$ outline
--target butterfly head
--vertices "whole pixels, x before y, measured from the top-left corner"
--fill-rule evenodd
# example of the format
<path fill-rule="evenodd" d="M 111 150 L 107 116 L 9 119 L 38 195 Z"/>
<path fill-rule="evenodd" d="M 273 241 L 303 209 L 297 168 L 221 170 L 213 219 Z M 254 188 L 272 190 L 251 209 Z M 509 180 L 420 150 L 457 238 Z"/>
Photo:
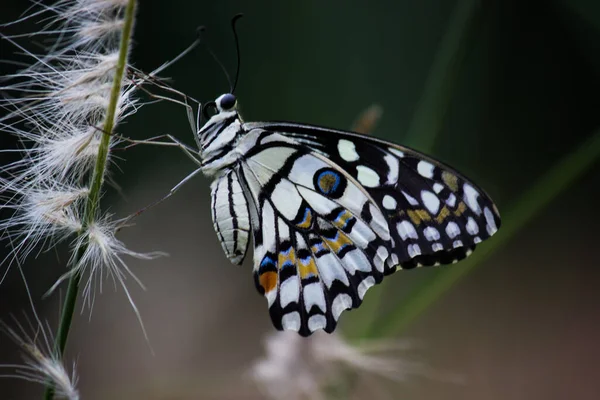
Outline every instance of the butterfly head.
<path fill-rule="evenodd" d="M 215 100 L 215 104 L 219 112 L 224 112 L 235 111 L 237 107 L 237 100 L 235 96 L 231 93 L 227 93 L 220 96 Z"/>

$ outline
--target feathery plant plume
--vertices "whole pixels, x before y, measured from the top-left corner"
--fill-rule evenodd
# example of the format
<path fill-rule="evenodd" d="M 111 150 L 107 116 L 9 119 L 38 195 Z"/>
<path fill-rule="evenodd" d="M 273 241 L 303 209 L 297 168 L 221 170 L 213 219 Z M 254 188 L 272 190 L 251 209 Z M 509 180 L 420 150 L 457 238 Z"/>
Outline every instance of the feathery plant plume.
<path fill-rule="evenodd" d="M 80 396 L 76 387 L 77 383 L 76 366 L 74 362 L 70 373 L 56 353 L 52 349 L 53 336 L 48 324 L 43 323 L 36 312 L 30 291 L 19 262 L 18 267 L 25 286 L 29 302 L 31 306 L 34 319 L 33 321 L 26 316 L 27 325 L 32 333 L 15 318 L 12 318 L 18 329 L 13 329 L 6 323 L 0 320 L 0 332 L 15 343 L 23 352 L 24 364 L 0 364 L 0 378 L 14 378 L 45 385 L 51 381 L 55 388 L 55 396 L 60 399 L 79 400 Z"/>
<path fill-rule="evenodd" d="M 381 341 L 363 342 L 359 347 L 346 342 L 340 335 L 318 332 L 309 338 L 303 338 L 292 332 L 273 332 L 265 338 L 265 356 L 255 362 L 249 371 L 249 377 L 268 399 L 278 400 L 323 399 L 327 398 L 327 390 L 343 381 L 349 372 L 365 375 L 377 376 L 395 381 L 403 381 L 411 374 L 429 374 L 424 365 L 389 355 L 389 353 L 406 349 L 408 345 L 399 341 Z"/>
<path fill-rule="evenodd" d="M 77 382 L 74 363 L 70 374 L 56 353 L 52 352 L 52 336 L 36 317 L 37 326 L 35 335 L 28 334 L 23 326 L 17 323 L 18 331 L 10 328 L 8 324 L 0 321 L 0 330 L 20 347 L 23 352 L 24 364 L 0 364 L 0 371 L 9 369 L 13 372 L 5 373 L 0 373 L 0 378 L 16 378 L 45 385 L 51 382 L 55 386 L 55 397 L 71 400 L 79 400 L 79 394 L 76 388 Z"/>
<path fill-rule="evenodd" d="M 135 0 L 58 0 L 52 5 L 44 5 L 36 1 L 25 17 L 8 25 L 28 19 L 36 19 L 42 30 L 25 35 L 0 37 L 13 45 L 30 60 L 31 66 L 4 78 L 0 86 L 0 107 L 8 112 L 0 121 L 0 130 L 16 137 L 20 148 L 2 151 L 18 153 L 22 158 L 0 168 L 1 209 L 11 215 L 0 223 L 3 239 L 10 241 L 13 250 L 4 261 L 6 271 L 0 277 L 1 284 L 11 264 L 21 262 L 28 256 L 53 247 L 60 241 L 71 240 L 69 271 L 60 278 L 53 288 L 65 279 L 69 281 L 58 331 L 50 359 L 30 345 L 30 355 L 38 365 L 60 360 L 64 351 L 82 277 L 86 272 L 89 277 L 83 289 L 85 304 L 92 305 L 95 286 L 107 275 L 123 287 L 138 318 L 139 314 L 125 286 L 125 278 L 129 275 L 135 279 L 123 260 L 124 255 L 147 259 L 155 257 L 158 253 L 142 254 L 128 250 L 114 235 L 123 226 L 112 220 L 99 206 L 104 180 L 108 173 L 111 150 L 119 141 L 113 131 L 117 124 L 136 111 L 139 105 L 134 93 L 138 86 L 134 79 L 126 75 L 136 4 Z M 32 42 L 52 43 L 38 54 L 19 43 L 24 38 Z M 52 378 L 45 398 L 51 399 L 59 383 Z M 8 330 L 9 336 L 16 338 L 14 331 Z"/>

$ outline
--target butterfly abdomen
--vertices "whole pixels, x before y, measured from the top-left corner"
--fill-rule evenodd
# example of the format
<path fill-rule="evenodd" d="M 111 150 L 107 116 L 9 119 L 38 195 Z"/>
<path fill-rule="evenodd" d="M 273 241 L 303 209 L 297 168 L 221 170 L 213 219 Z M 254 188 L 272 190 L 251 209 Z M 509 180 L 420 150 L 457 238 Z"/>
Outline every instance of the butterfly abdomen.
<path fill-rule="evenodd" d="M 248 205 L 238 178 L 236 172 L 232 170 L 214 180 L 211 186 L 211 207 L 214 227 L 219 240 L 226 255 L 231 262 L 238 265 L 242 263 L 247 250 L 249 238 L 250 225 Z"/>

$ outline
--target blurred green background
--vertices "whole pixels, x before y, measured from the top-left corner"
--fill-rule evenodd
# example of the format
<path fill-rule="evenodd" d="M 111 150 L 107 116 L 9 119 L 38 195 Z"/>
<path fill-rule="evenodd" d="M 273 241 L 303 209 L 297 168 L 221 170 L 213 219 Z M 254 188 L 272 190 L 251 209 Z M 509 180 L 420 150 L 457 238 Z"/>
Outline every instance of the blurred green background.
<path fill-rule="evenodd" d="M 526 1 L 474 0 L 283 2 L 142 0 L 138 7 L 131 63 L 148 72 L 172 58 L 194 40 L 196 27 L 206 25 L 209 44 L 232 73 L 235 68 L 235 49 L 229 22 L 238 11 L 246 15 L 238 24 L 242 61 L 237 96 L 245 120 L 289 120 L 346 129 L 365 108 L 375 103 L 383 107 L 383 117 L 373 135 L 427 151 L 461 171 L 487 190 L 498 206 L 511 236 L 488 258 L 417 317 L 404 320 L 407 304 L 439 277 L 440 270 L 426 269 L 395 274 L 367 295 L 364 308 L 345 315 L 340 328 L 352 339 L 367 334 L 394 335 L 416 343 L 410 354 L 437 370 L 462 377 L 462 385 L 428 377 L 412 378 L 402 384 L 388 385 L 392 399 L 596 399 L 600 394 L 597 363 L 600 358 L 598 229 L 599 163 L 593 163 L 521 229 L 520 223 L 543 199 L 538 191 L 523 197 L 558 162 L 600 131 L 600 2 L 589 0 Z M 126 398 L 186 399 L 199 398 L 261 398 L 241 376 L 262 350 L 262 338 L 272 330 L 265 301 L 254 291 L 249 260 L 240 268 L 228 264 L 213 231 L 209 205 L 209 182 L 200 176 L 165 203 L 140 218 L 119 237 L 134 251 L 167 251 L 171 257 L 148 262 L 129 261 L 131 268 L 147 287 L 145 292 L 131 282 L 129 286 L 144 321 L 155 355 L 151 352 L 122 290 L 113 291 L 110 284 L 96 299 L 91 319 L 87 310 L 76 316 L 67 358 L 77 362 L 83 399 Z M 104 208 L 123 216 L 162 196 L 194 167 L 187 158 L 174 149 L 139 147 L 124 153 L 111 174 L 124 193 L 112 190 L 104 197 Z M 205 103 L 229 89 L 225 76 L 204 48 L 199 48 L 164 72 L 176 88 Z M 141 139 L 168 132 L 193 145 L 184 110 L 173 104 L 148 105 L 117 128 L 120 134 Z M 29 260 L 24 269 L 40 314 L 54 323 L 59 310 L 58 295 L 42 301 L 42 295 L 64 271 L 67 246 Z M 20 276 L 14 268 L 0 288 L 0 320 L 29 309 Z M 40 386 L 0 379 L 0 387 L 11 399 L 41 398 Z M 29 4 L 20 0 L 4 0 L 0 6 L 0 24 L 16 19 Z M 0 364 L 20 360 L 14 344 L 3 337 L 0 341 Z M 36 31 L 33 23 L 0 28 L 5 35 Z M 0 40 L 0 60 L 21 60 L 9 44 Z M 14 64 L 1 63 L 2 75 L 16 71 Z M 571 180 L 568 169 L 548 181 Z M 2 134 L 2 149 L 14 146 L 14 140 Z M 495 237 L 480 247 L 494 246 Z M 511 213 L 517 206 L 526 213 Z"/>

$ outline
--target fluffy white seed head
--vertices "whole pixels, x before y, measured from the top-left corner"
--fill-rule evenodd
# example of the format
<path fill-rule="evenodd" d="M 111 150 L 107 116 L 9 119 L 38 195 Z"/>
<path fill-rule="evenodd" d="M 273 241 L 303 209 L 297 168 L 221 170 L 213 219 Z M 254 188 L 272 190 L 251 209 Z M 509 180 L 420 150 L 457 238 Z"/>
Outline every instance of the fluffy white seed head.
<path fill-rule="evenodd" d="M 88 189 L 83 187 L 63 186 L 58 184 L 53 187 L 34 186 L 26 185 L 23 189 L 17 182 L 1 182 L 12 191 L 12 196 L 2 208 L 13 215 L 0 222 L 0 230 L 5 232 L 3 237 L 9 240 L 13 249 L 13 256 L 21 261 L 29 255 L 41 241 L 50 246 L 67 238 L 81 229 L 82 225 L 80 214 L 82 200 L 88 195 Z"/>
<path fill-rule="evenodd" d="M 303 338 L 292 332 L 278 332 L 268 335 L 265 341 L 265 356 L 254 364 L 249 372 L 250 377 L 267 398 L 274 399 L 326 399 L 325 388 L 339 381 L 340 375 L 349 370 L 360 373 L 360 375 L 370 374 L 398 381 L 405 379 L 411 374 L 423 372 L 423 365 L 390 355 L 391 352 L 407 348 L 406 344 L 398 342 L 371 342 L 357 347 L 346 342 L 337 334 L 329 335 L 319 331 L 308 338 Z"/>
<path fill-rule="evenodd" d="M 114 285 L 119 284 L 124 290 L 137 315 L 137 309 L 130 296 L 126 284 L 127 277 L 131 278 L 143 288 L 142 284 L 131 271 L 122 257 L 126 256 L 146 260 L 148 260 L 167 255 L 161 252 L 141 253 L 127 249 L 124 243 L 116 238 L 115 234 L 119 227 L 118 222 L 110 222 L 110 215 L 86 226 L 84 231 L 77 238 L 74 243 L 70 270 L 61 277 L 50 290 L 54 290 L 61 282 L 73 274 L 81 274 L 87 276 L 83 290 L 84 301 L 91 309 L 93 305 L 95 290 L 97 286 L 101 293 L 105 278 L 110 279 Z"/>
<path fill-rule="evenodd" d="M 0 130 L 17 138 L 16 149 L 1 150 L 11 156 L 19 154 L 20 158 L 0 168 L 0 210 L 7 211 L 9 217 L 0 223 L 0 230 L 14 250 L 7 262 L 20 261 L 36 249 L 42 250 L 68 238 L 72 239 L 73 256 L 70 270 L 55 285 L 75 273 L 90 274 L 83 290 L 89 305 L 93 301 L 94 282 L 102 283 L 107 276 L 123 285 L 127 275 L 135 279 L 123 260 L 124 255 L 147 259 L 157 256 L 129 251 L 115 236 L 116 224 L 103 217 L 101 212 L 86 214 L 86 200 L 90 193 L 87 187 L 96 165 L 102 140 L 108 132 L 103 131 L 105 125 L 115 126 L 123 119 L 136 111 L 135 85 L 125 72 L 118 92 L 115 113 L 109 112 L 120 55 L 120 41 L 125 22 L 124 16 L 129 0 L 58 0 L 52 6 L 34 2 L 38 9 L 22 19 L 38 19 L 40 30 L 26 36 L 10 37 L 0 34 L 3 45 L 12 46 L 27 58 L 31 66 L 6 77 L 0 83 L 0 106 L 6 113 L 0 120 Z M 29 49 L 33 42 L 49 44 L 45 52 L 35 53 Z M 109 151 L 119 141 L 110 136 Z M 115 121 L 105 121 L 112 114 Z"/>
<path fill-rule="evenodd" d="M 0 364 L 0 378 L 15 378 L 46 385 L 49 381 L 53 383 L 55 388 L 55 399 L 79 400 L 80 398 L 77 388 L 77 377 L 74 363 L 70 374 L 63 363 L 52 354 L 51 345 L 52 336 L 46 326 L 42 325 L 36 314 L 36 331 L 34 335 L 27 334 L 23 326 L 17 323 L 18 331 L 11 328 L 0 320 L 0 328 L 6 336 L 19 346 L 23 353 L 24 364 Z"/>

